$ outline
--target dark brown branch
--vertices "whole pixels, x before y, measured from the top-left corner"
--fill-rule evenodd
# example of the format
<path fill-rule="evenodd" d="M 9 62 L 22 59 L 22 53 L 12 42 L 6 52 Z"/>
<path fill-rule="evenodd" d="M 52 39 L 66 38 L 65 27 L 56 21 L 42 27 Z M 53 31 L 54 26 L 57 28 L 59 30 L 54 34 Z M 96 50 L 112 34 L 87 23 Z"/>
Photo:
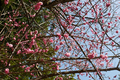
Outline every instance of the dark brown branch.
<path fill-rule="evenodd" d="M 48 5 L 46 1 L 43 2 L 43 7 L 45 7 L 49 8 L 49 9 L 58 4 L 63 3 L 61 4 L 68 2 L 75 1 L 73 0 L 56 0 L 52 2 L 49 2 Z"/>
<path fill-rule="evenodd" d="M 72 71 L 59 72 L 53 74 L 45 75 L 42 76 L 35 79 L 31 79 L 33 80 L 37 80 L 44 79 L 50 77 L 56 76 L 62 74 L 72 74 L 79 73 L 92 72 L 96 72 L 96 70 L 92 69 L 90 70 L 84 70 Z M 103 69 L 99 69 L 99 71 L 107 71 L 116 70 L 120 71 L 120 69 L 115 67 L 116 68 L 111 68 Z"/>

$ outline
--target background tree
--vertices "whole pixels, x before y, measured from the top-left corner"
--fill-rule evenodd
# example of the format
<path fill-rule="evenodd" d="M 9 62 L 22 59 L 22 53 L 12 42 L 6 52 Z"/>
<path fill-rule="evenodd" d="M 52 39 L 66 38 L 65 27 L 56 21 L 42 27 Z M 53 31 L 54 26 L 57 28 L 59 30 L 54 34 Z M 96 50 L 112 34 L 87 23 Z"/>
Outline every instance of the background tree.
<path fill-rule="evenodd" d="M 73 74 L 80 73 L 76 76 L 79 80 L 81 75 L 85 75 L 93 79 L 99 79 L 104 80 L 107 76 L 103 76 L 102 71 L 118 70 L 119 72 L 119 19 L 120 19 L 117 13 L 118 9 L 119 9 L 119 5 L 117 1 L 109 0 L 79 0 L 74 1 L 72 0 L 43 0 L 39 1 L 27 0 L 14 0 L 10 1 L 6 0 L 4 2 L 4 7 L 0 13 L 1 18 L 0 25 L 0 61 L 1 59 L 0 66 L 0 79 L 26 79 L 41 80 L 39 79 L 51 80 L 55 79 L 56 80 L 70 79 L 74 80 L 72 73 Z M 112 63 L 117 59 L 117 65 Z M 96 77 L 92 76 L 96 74 Z"/>

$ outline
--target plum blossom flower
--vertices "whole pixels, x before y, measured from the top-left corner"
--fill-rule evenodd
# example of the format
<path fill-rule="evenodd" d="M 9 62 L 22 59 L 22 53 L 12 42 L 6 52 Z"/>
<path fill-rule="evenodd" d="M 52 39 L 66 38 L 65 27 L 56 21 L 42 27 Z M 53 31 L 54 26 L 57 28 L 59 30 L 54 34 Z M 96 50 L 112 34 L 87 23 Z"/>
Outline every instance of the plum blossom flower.
<path fill-rule="evenodd" d="M 35 30 L 34 34 L 38 34 L 38 30 Z"/>
<path fill-rule="evenodd" d="M 63 78 L 62 77 L 58 77 L 58 76 L 54 79 L 57 80 L 63 80 Z"/>
<path fill-rule="evenodd" d="M 20 54 L 21 52 L 21 50 L 19 50 L 18 49 L 17 54 Z"/>
<path fill-rule="evenodd" d="M 71 51 L 72 50 L 72 46 L 70 46 L 69 50 Z"/>
<path fill-rule="evenodd" d="M 5 71 L 6 74 L 10 73 L 9 72 L 9 68 L 6 68 Z"/>
<path fill-rule="evenodd" d="M 57 33 L 57 35 L 59 38 L 60 40 L 61 38 L 61 34 L 59 33 Z"/>
<path fill-rule="evenodd" d="M 110 14 L 112 13 L 108 13 L 108 16 L 112 15 Z"/>
<path fill-rule="evenodd" d="M 9 1 L 10 0 L 4 0 L 4 4 L 7 5 Z"/>
<path fill-rule="evenodd" d="M 89 55 L 88 53 L 88 58 L 90 59 L 94 58 L 94 53 L 90 53 Z"/>
<path fill-rule="evenodd" d="M 59 70 L 59 66 L 57 65 L 56 69 Z"/>
<path fill-rule="evenodd" d="M 41 8 L 41 4 L 42 5 L 44 4 L 42 2 L 38 2 L 34 7 L 35 7 L 35 10 L 39 10 Z"/>
<path fill-rule="evenodd" d="M 62 42 L 61 40 L 60 45 L 64 44 L 63 40 Z"/>
<path fill-rule="evenodd" d="M 106 7 L 109 7 L 110 5 L 110 3 L 106 3 Z"/>
<path fill-rule="evenodd" d="M 16 77 L 16 80 L 20 79 L 17 77 Z"/>
<path fill-rule="evenodd" d="M 68 34 L 64 34 L 64 37 L 67 38 L 68 38 L 69 35 Z"/>
<path fill-rule="evenodd" d="M 116 78 L 118 76 L 116 75 L 113 77 Z"/>
<path fill-rule="evenodd" d="M 29 72 L 30 71 L 30 67 L 26 67 L 25 70 L 25 72 Z"/>
<path fill-rule="evenodd" d="M 59 80 L 63 80 L 63 78 L 61 77 L 59 77 Z"/>
<path fill-rule="evenodd" d="M 4 38 L 4 37 L 3 35 L 0 39 L 1 42 Z"/>
<path fill-rule="evenodd" d="M 27 50 L 26 48 L 26 53 L 30 54 L 28 53 L 34 53 L 34 50 L 31 50 L 29 47 Z"/>
<path fill-rule="evenodd" d="M 35 18 L 35 14 L 29 16 L 33 18 L 34 16 Z"/>
<path fill-rule="evenodd" d="M 106 55 L 101 54 L 100 57 L 103 59 L 107 59 L 109 57 Z"/>
<path fill-rule="evenodd" d="M 56 52 L 59 48 L 59 46 L 56 46 L 55 50 Z"/>
<path fill-rule="evenodd" d="M 57 80 L 58 80 L 58 76 L 54 79 Z"/>
<path fill-rule="evenodd" d="M 52 43 L 53 43 L 53 39 L 48 40 Z"/>
<path fill-rule="evenodd" d="M 15 36 L 14 38 L 13 36 L 13 40 L 16 40 Z"/>
<path fill-rule="evenodd" d="M 11 49 L 13 46 L 13 45 L 8 43 L 7 41 L 6 46 L 9 46 Z"/>
<path fill-rule="evenodd" d="M 117 29 L 116 33 L 120 32 L 118 31 Z"/>
<path fill-rule="evenodd" d="M 24 65 L 20 67 L 24 68 L 26 66 Z"/>
<path fill-rule="evenodd" d="M 70 53 L 66 53 L 65 55 L 66 57 L 70 57 L 71 54 Z"/>
<path fill-rule="evenodd" d="M 54 70 L 55 70 L 55 67 L 51 68 Z"/>

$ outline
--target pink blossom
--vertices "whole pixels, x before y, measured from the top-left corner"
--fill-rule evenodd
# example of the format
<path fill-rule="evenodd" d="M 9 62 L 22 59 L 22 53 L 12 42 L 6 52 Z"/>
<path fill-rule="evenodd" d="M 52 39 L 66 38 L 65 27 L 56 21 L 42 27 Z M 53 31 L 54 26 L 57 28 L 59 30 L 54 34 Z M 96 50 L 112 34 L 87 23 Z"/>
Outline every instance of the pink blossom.
<path fill-rule="evenodd" d="M 49 16 L 50 15 L 45 15 L 44 18 L 48 18 Z"/>
<path fill-rule="evenodd" d="M 64 42 L 60 42 L 60 45 L 64 44 Z"/>
<path fill-rule="evenodd" d="M 69 35 L 68 34 L 64 34 L 64 37 L 67 38 L 68 38 Z"/>
<path fill-rule="evenodd" d="M 34 34 L 38 34 L 38 30 L 35 30 Z"/>
<path fill-rule="evenodd" d="M 35 40 L 33 38 L 31 42 L 30 41 L 30 46 L 34 45 L 35 44 Z"/>
<path fill-rule="evenodd" d="M 34 7 L 35 7 L 35 10 L 39 10 L 41 8 L 41 4 L 42 5 L 44 4 L 42 2 L 38 2 Z"/>
<path fill-rule="evenodd" d="M 17 27 L 20 25 L 17 23 L 17 22 L 13 25 Z"/>
<path fill-rule="evenodd" d="M 17 54 L 20 54 L 21 52 L 21 50 L 19 50 L 18 49 Z"/>
<path fill-rule="evenodd" d="M 59 33 L 57 33 L 57 35 L 59 38 L 60 40 L 61 38 L 61 34 Z"/>
<path fill-rule="evenodd" d="M 4 37 L 3 35 L 0 39 L 1 42 L 4 38 Z"/>
<path fill-rule="evenodd" d="M 15 36 L 14 38 L 13 36 L 13 40 L 16 40 Z"/>
<path fill-rule="evenodd" d="M 29 74 L 32 76 L 34 76 L 34 74 L 32 73 Z"/>
<path fill-rule="evenodd" d="M 10 0 L 4 0 L 4 4 L 7 5 L 9 1 Z"/>
<path fill-rule="evenodd" d="M 30 15 L 30 17 L 33 17 L 31 18 L 35 17 L 35 13 L 34 15 Z"/>
<path fill-rule="evenodd" d="M 9 72 L 9 68 L 6 68 L 5 71 L 6 74 L 10 73 Z"/>
<path fill-rule="evenodd" d="M 104 58 L 104 55 L 102 54 L 99 56 L 102 58 Z"/>
<path fill-rule="evenodd" d="M 42 51 L 43 53 L 46 52 L 44 48 Z"/>
<path fill-rule="evenodd" d="M 109 7 L 110 5 L 110 3 L 106 3 L 106 7 Z"/>
<path fill-rule="evenodd" d="M 113 67 L 113 63 L 108 63 L 108 65 L 107 63 L 108 67 Z"/>
<path fill-rule="evenodd" d="M 107 59 L 109 57 L 106 55 L 101 54 L 100 57 L 103 59 Z"/>
<path fill-rule="evenodd" d="M 55 70 L 55 67 L 51 68 L 54 70 Z"/>
<path fill-rule="evenodd" d="M 70 53 L 66 53 L 65 56 L 70 57 L 71 54 Z"/>
<path fill-rule="evenodd" d="M 50 49 L 46 49 L 45 52 L 47 53 L 49 50 Z"/>
<path fill-rule="evenodd" d="M 11 44 L 9 44 L 9 47 L 13 47 L 13 45 Z"/>
<path fill-rule="evenodd" d="M 108 26 L 108 28 L 111 28 L 111 26 Z"/>
<path fill-rule="evenodd" d="M 109 17 L 111 14 L 112 13 L 108 13 Z"/>
<path fill-rule="evenodd" d="M 72 50 L 72 46 L 70 46 L 69 50 L 71 51 Z"/>
<path fill-rule="evenodd" d="M 120 32 L 118 31 L 117 29 L 116 33 Z"/>
<path fill-rule="evenodd" d="M 100 63 L 100 66 L 103 67 L 104 65 L 104 63 Z"/>
<path fill-rule="evenodd" d="M 26 66 L 24 65 L 21 67 L 24 68 Z"/>
<path fill-rule="evenodd" d="M 30 32 L 30 34 L 31 36 L 33 32 Z"/>
<path fill-rule="evenodd" d="M 105 59 L 109 58 L 107 57 L 109 56 L 105 55 Z"/>
<path fill-rule="evenodd" d="M 34 50 L 32 50 L 28 48 L 27 50 L 26 48 L 26 53 L 30 54 L 28 53 L 34 53 Z"/>
<path fill-rule="evenodd" d="M 38 51 L 38 49 L 35 49 L 36 54 Z"/>
<path fill-rule="evenodd" d="M 56 69 L 59 70 L 59 67 L 58 64 Z"/>
<path fill-rule="evenodd" d="M 30 67 L 26 67 L 25 70 L 25 72 L 29 72 L 30 71 Z"/>
<path fill-rule="evenodd" d="M 6 46 L 9 46 L 11 49 L 13 46 L 13 45 L 8 43 L 6 43 Z"/>
<path fill-rule="evenodd" d="M 116 75 L 113 77 L 116 78 L 118 76 Z"/>
<path fill-rule="evenodd" d="M 37 36 L 36 33 L 33 37 L 34 40 Z"/>
<path fill-rule="evenodd" d="M 18 80 L 18 77 L 15 78 Z"/>
<path fill-rule="evenodd" d="M 48 40 L 52 43 L 53 43 L 53 39 Z"/>
<path fill-rule="evenodd" d="M 47 41 L 46 39 L 43 39 L 44 44 L 46 45 Z"/>
<path fill-rule="evenodd" d="M 63 78 L 61 77 L 59 77 L 59 80 L 63 80 Z"/>
<path fill-rule="evenodd" d="M 55 80 L 58 80 L 58 77 L 56 77 Z"/>
<path fill-rule="evenodd" d="M 28 70 L 31 68 L 29 67 L 24 68 L 27 70 Z"/>
<path fill-rule="evenodd" d="M 56 52 L 59 48 L 59 46 L 56 46 L 55 50 Z"/>
<path fill-rule="evenodd" d="M 89 55 L 88 53 L 88 58 L 90 59 L 94 58 L 94 53 L 90 53 Z"/>
<path fill-rule="evenodd" d="M 114 45 L 114 42 L 112 42 L 112 45 Z"/>

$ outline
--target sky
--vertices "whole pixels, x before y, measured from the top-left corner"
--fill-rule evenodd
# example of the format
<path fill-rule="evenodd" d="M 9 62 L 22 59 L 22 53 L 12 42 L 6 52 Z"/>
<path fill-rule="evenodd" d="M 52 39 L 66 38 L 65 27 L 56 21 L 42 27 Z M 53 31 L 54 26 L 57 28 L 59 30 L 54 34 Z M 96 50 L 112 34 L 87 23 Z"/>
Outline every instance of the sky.
<path fill-rule="evenodd" d="M 102 72 L 103 74 L 105 74 L 106 77 L 105 80 L 117 80 L 119 76 L 118 76 L 120 74 L 120 72 L 116 70 L 113 70 L 113 71 Z M 81 80 L 89 80 L 89 79 L 93 80 L 93 79 L 86 77 L 86 75 L 80 76 L 80 78 Z M 113 62 L 113 66 L 117 65 L 118 59 L 116 59 L 112 61 Z M 112 36 L 113 33 L 108 33 L 109 35 Z M 108 53 L 109 55 L 113 55 L 112 53 Z M 77 79 L 77 76 L 78 74 L 76 74 L 75 78 Z M 117 77 L 116 78 L 114 78 L 115 75 L 117 75 Z M 105 48 L 105 50 L 108 50 Z M 118 3 L 116 3 L 117 5 Z M 110 48 L 112 48 L 111 46 Z M 110 79 L 108 77 L 110 77 Z M 119 11 L 116 11 L 119 12 Z M 119 9 L 118 10 L 119 10 Z M 117 52 L 116 52 L 117 53 Z M 98 79 L 98 78 L 97 79 Z"/>

